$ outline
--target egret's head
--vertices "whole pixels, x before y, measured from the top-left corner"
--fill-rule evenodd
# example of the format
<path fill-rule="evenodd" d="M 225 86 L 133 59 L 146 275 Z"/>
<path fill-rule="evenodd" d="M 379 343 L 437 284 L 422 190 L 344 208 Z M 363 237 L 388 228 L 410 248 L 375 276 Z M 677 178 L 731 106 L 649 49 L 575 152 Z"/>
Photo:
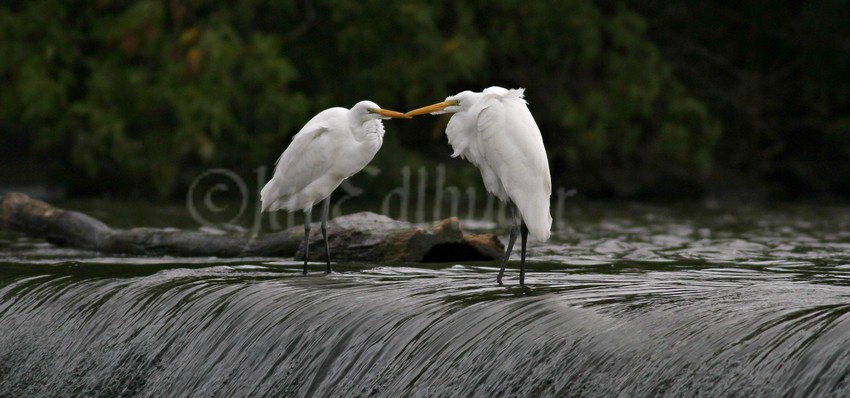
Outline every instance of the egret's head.
<path fill-rule="evenodd" d="M 380 108 L 377 104 L 371 101 L 361 101 L 354 105 L 350 110 L 356 115 L 361 116 L 363 120 L 374 119 L 379 119 L 402 118 L 410 119 L 411 117 L 399 112 Z"/>
<path fill-rule="evenodd" d="M 448 113 L 454 113 L 468 110 L 478 99 L 479 94 L 471 91 L 463 91 L 463 92 L 447 97 L 445 101 L 431 105 L 407 112 L 406 115 L 413 116 L 429 113 L 433 115 L 436 115 Z"/>

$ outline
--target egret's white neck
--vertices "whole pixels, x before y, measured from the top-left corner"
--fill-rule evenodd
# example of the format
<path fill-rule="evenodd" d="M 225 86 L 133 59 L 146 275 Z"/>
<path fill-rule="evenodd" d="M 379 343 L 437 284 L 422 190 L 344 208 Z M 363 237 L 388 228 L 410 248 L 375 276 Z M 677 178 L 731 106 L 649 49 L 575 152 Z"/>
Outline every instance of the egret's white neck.
<path fill-rule="evenodd" d="M 385 132 L 382 120 L 369 118 L 365 120 L 358 118 L 354 120 L 349 115 L 349 120 L 352 133 L 356 141 L 361 142 L 372 140 L 382 140 Z"/>
<path fill-rule="evenodd" d="M 354 139 L 359 142 L 375 140 L 384 140 L 384 125 L 379 119 L 370 119 L 368 120 L 359 122 L 351 125 L 351 131 L 354 136 Z"/>

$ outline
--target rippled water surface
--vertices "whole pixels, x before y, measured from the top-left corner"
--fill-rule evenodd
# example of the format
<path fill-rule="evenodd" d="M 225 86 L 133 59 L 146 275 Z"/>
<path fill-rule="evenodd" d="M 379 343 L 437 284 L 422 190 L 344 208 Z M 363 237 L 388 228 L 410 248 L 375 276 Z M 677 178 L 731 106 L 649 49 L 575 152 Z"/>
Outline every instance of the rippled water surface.
<path fill-rule="evenodd" d="M 182 396 L 777 396 L 850 396 L 850 207 L 835 205 L 802 205 L 713 207 L 698 205 L 576 204 L 567 208 L 550 243 L 530 245 L 529 289 L 518 288 L 516 271 L 508 270 L 506 287 L 495 286 L 498 263 L 432 264 L 338 264 L 336 273 L 326 277 L 317 263 L 314 275 L 300 276 L 300 265 L 287 259 L 145 258 L 102 255 L 58 247 L 10 233 L 0 233 L 0 396 Z"/>

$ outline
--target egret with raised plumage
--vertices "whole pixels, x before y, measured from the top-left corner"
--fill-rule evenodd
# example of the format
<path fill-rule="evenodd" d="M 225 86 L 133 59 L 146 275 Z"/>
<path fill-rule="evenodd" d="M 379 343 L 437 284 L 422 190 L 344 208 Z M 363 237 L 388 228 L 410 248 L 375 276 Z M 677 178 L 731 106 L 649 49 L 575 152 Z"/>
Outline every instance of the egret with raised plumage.
<path fill-rule="evenodd" d="M 545 241 L 549 238 L 552 221 L 550 210 L 551 180 L 547 156 L 540 131 L 524 99 L 524 89 L 508 89 L 493 86 L 479 92 L 466 91 L 447 97 L 445 101 L 407 112 L 406 115 L 412 116 L 430 113 L 434 115 L 448 113 L 453 114 L 446 128 L 449 143 L 454 149 L 453 157 L 461 156 L 479 168 L 487 191 L 508 204 L 512 214 L 512 225 L 504 260 L 496 281 L 501 285 L 504 272 L 519 230 L 521 237 L 520 285 L 524 285 L 527 238 L 529 233 L 534 240 Z M 521 220 L 518 227 L 517 215 Z"/>

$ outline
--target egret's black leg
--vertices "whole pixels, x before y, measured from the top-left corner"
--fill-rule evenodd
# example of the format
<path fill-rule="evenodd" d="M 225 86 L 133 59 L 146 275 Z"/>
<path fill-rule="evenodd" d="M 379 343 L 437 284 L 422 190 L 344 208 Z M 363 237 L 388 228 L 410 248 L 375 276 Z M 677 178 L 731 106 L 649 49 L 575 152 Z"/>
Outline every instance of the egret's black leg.
<path fill-rule="evenodd" d="M 307 265 L 309 254 L 309 236 L 311 228 L 311 214 L 312 208 L 305 212 L 304 231 L 305 229 L 304 244 L 304 265 L 303 274 L 306 275 L 307 273 Z"/>
<path fill-rule="evenodd" d="M 330 194 L 325 200 L 323 204 L 323 209 L 321 225 L 321 230 L 324 240 L 326 255 L 326 260 L 327 266 L 326 273 L 331 273 L 331 268 L 329 246 L 327 231 L 327 224 L 329 213 L 331 197 Z"/>
<path fill-rule="evenodd" d="M 529 232 L 525 222 L 522 220 L 521 227 L 521 252 L 520 275 L 520 286 L 524 286 L 524 272 L 526 256 L 527 237 Z"/>
<path fill-rule="evenodd" d="M 506 249 L 504 260 L 501 267 L 500 271 L 497 277 L 497 283 L 502 286 L 502 278 L 507 264 L 509 260 L 512 249 L 517 236 L 518 229 L 516 212 L 516 208 L 513 203 L 509 203 L 512 219 L 512 227 L 511 227 L 508 245 Z"/>

